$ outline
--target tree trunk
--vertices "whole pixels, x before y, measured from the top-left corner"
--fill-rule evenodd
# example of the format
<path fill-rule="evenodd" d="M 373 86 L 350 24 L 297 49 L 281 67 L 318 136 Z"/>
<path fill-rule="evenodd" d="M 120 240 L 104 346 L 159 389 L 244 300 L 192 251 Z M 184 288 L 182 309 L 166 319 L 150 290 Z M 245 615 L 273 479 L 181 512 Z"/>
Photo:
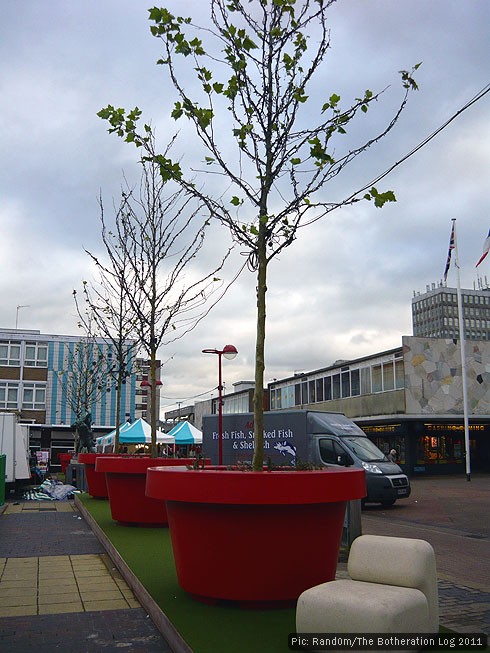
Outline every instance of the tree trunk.
<path fill-rule="evenodd" d="M 265 351 L 265 344 L 267 273 L 266 240 L 266 225 L 260 223 L 258 241 L 257 302 L 257 325 L 256 336 L 255 369 L 254 412 L 254 446 L 253 469 L 260 472 L 263 468 L 264 456 L 264 389 Z"/>
<path fill-rule="evenodd" d="M 121 373 L 119 372 L 117 377 L 116 398 L 116 423 L 115 427 L 116 429 L 114 439 L 114 445 L 113 450 L 115 454 L 119 453 L 119 437 L 120 415 L 121 392 L 122 388 Z"/>
<path fill-rule="evenodd" d="M 156 402 L 156 353 L 152 347 L 151 353 L 150 368 L 150 395 L 151 409 L 150 414 L 151 436 L 151 458 L 157 458 L 157 439 L 156 435 L 157 427 Z"/>

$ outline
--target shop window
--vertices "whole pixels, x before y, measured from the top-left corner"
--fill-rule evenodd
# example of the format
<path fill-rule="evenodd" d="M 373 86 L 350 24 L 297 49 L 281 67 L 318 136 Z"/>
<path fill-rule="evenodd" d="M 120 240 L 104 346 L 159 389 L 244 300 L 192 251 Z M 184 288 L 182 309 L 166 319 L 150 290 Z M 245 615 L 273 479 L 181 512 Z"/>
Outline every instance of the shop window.
<path fill-rule="evenodd" d="M 462 438 L 458 435 L 444 435 L 440 434 L 436 435 L 423 435 L 418 441 L 418 446 L 417 463 L 424 465 L 439 465 L 463 463 L 463 456 L 464 450 Z"/>

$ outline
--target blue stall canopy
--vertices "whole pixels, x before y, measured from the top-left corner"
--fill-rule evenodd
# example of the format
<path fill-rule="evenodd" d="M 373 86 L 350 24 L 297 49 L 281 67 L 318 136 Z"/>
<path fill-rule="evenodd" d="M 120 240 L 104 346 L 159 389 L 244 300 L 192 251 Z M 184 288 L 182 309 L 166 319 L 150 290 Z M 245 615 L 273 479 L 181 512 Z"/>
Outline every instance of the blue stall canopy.
<path fill-rule="evenodd" d="M 127 422 L 120 426 L 119 437 L 119 443 L 124 445 L 133 444 L 147 444 L 151 443 L 151 427 L 144 419 L 140 418 L 131 424 Z M 96 439 L 96 446 L 98 452 L 111 451 L 114 446 L 115 430 L 107 434 Z M 175 444 L 175 438 L 157 429 L 157 444 Z"/>
<path fill-rule="evenodd" d="M 176 445 L 185 445 L 202 444 L 202 432 L 194 426 L 189 421 L 182 421 L 172 428 L 168 435 L 173 437 Z"/>

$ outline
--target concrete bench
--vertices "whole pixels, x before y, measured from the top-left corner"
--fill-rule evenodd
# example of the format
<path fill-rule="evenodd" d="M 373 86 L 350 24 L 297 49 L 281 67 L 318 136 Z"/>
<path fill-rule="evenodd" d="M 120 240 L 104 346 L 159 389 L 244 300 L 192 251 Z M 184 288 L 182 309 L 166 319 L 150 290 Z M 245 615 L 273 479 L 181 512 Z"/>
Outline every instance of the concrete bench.
<path fill-rule="evenodd" d="M 347 568 L 351 580 L 337 580 L 321 584 L 305 591 L 299 596 L 296 612 L 296 629 L 299 633 L 437 633 L 439 629 L 438 594 L 435 557 L 433 548 L 428 542 L 416 539 L 363 535 L 354 540 L 350 551 Z"/>

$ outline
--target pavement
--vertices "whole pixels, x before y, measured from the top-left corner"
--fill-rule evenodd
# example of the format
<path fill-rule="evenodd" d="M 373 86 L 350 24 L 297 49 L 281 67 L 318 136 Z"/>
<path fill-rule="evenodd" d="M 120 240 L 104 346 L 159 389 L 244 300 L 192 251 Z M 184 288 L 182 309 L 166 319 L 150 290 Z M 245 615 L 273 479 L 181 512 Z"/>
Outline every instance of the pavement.
<path fill-rule="evenodd" d="M 7 503 L 0 508 L 0 651 L 11 653 L 46 653 L 58 650 L 73 653 L 91 653 L 96 651 L 165 652 L 173 651 L 163 628 L 159 629 L 148 615 L 148 605 L 143 606 L 110 557 L 81 515 L 73 501 L 27 501 L 7 499 Z M 426 539 L 434 547 L 438 571 L 440 616 L 441 625 L 461 633 L 490 633 L 490 475 L 473 475 L 470 482 L 461 476 L 423 478 L 412 480 L 412 495 L 387 509 L 375 505 L 367 506 L 362 514 L 362 533 Z M 346 563 L 338 563 L 338 578 L 347 577 Z"/>
<path fill-rule="evenodd" d="M 398 501 L 390 510 L 376 505 L 367 506 L 362 515 L 362 532 L 366 534 L 419 538 L 428 541 L 433 547 L 435 552 L 439 583 L 440 624 L 461 633 L 484 633 L 490 636 L 490 474 L 473 474 L 468 482 L 465 475 L 430 477 L 412 479 L 412 492 L 410 498 Z"/>
<path fill-rule="evenodd" d="M 107 553 L 81 516 L 72 500 L 66 501 L 9 501 L 1 507 L 0 524 L 0 651 L 7 653 L 51 653 L 55 651 L 75 653 L 86 653 L 123 650 L 132 653 L 163 653 L 172 651 L 169 644 L 156 627 L 112 562 Z"/>

